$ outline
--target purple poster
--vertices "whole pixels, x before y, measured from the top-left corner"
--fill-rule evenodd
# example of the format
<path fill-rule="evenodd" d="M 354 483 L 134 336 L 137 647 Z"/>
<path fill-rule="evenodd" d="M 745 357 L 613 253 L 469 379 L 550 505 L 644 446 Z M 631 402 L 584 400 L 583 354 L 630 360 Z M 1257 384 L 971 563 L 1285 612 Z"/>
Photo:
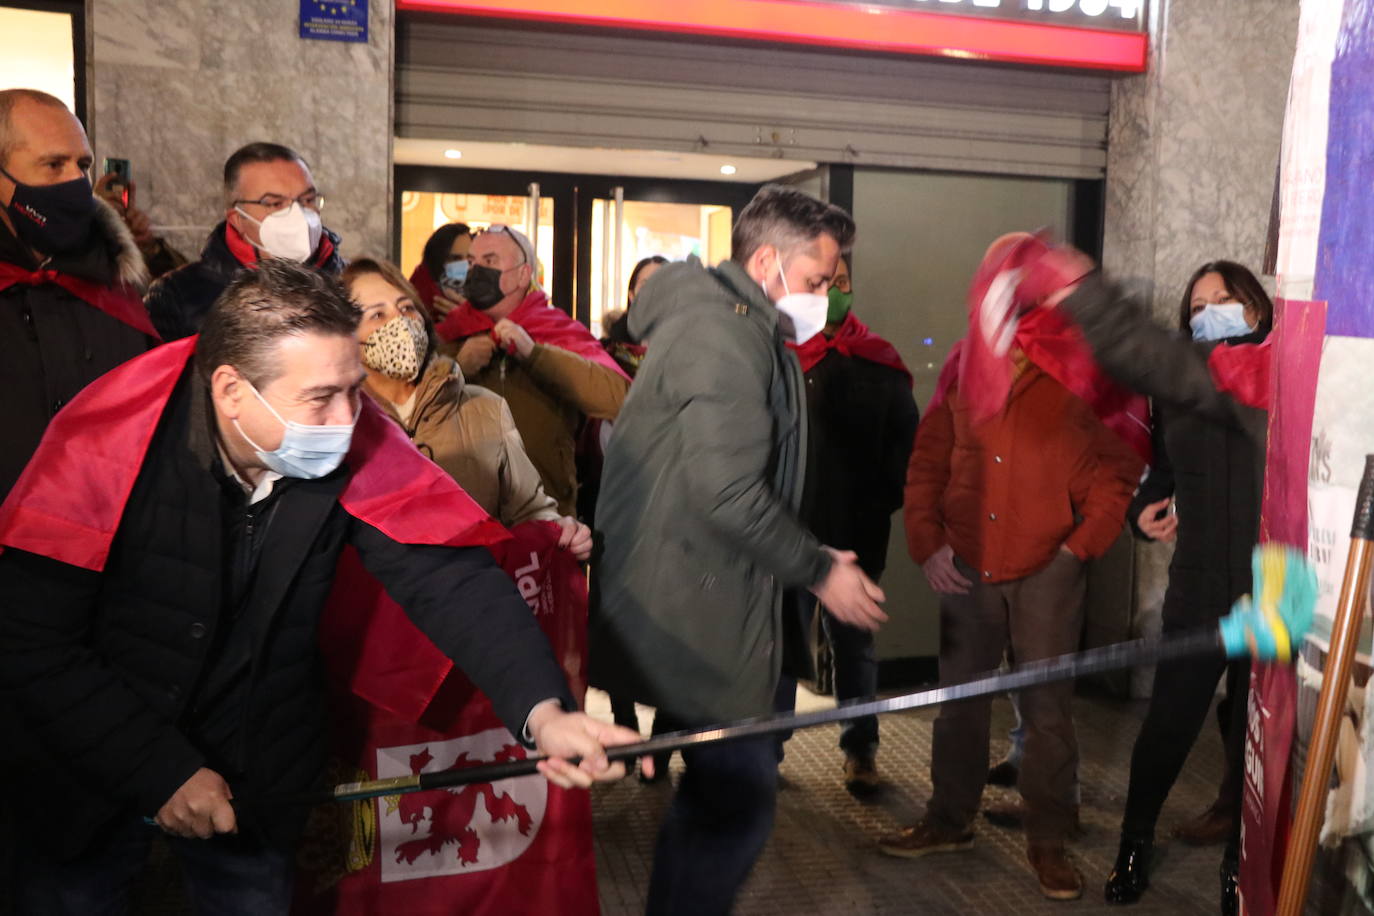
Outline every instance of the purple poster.
<path fill-rule="evenodd" d="M 1369 240 L 1374 237 L 1374 155 L 1374 94 L 1369 91 L 1374 81 L 1374 0 L 1349 0 L 1344 7 L 1331 75 L 1325 193 L 1313 298 L 1330 303 L 1326 333 L 1339 336 L 1374 337 L 1374 258 L 1369 255 Z"/>

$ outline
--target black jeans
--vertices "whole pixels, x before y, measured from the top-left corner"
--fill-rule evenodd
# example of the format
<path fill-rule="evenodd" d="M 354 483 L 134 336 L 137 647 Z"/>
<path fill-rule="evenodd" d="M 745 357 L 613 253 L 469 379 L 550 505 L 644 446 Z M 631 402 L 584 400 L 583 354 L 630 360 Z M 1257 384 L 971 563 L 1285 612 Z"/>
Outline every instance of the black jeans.
<path fill-rule="evenodd" d="M 835 695 L 838 702 L 857 700 L 871 700 L 876 696 L 878 683 L 878 668 L 873 633 L 844 623 L 836 619 L 827 611 L 822 612 L 822 622 L 832 648 Z M 838 746 L 848 754 L 862 756 L 872 755 L 879 741 L 879 728 L 877 716 L 868 716 L 843 723 Z"/>
<path fill-rule="evenodd" d="M 156 828 L 134 817 L 121 824 L 96 847 L 78 859 L 59 863 L 30 852 L 22 852 L 18 912 L 24 916 L 122 916 L 128 912 L 129 890 L 147 861 Z M 263 848 L 242 837 L 225 835 L 206 840 L 169 837 L 169 846 L 180 863 L 189 895 L 198 916 L 287 916 L 290 907 L 294 866 L 289 855 Z"/>
<path fill-rule="evenodd" d="M 1227 680 L 1227 722 L 1221 723 L 1226 757 L 1226 769 L 1217 804 L 1233 816 L 1233 840 L 1239 836 L 1244 748 L 1247 722 L 1250 665 L 1247 659 L 1228 661 L 1219 653 L 1214 657 L 1163 663 L 1156 668 L 1149 708 L 1133 749 L 1127 800 L 1121 831 L 1136 837 L 1153 837 L 1159 814 L 1206 720 L 1219 678 L 1225 673 Z"/>
<path fill-rule="evenodd" d="M 777 790 L 777 738 L 764 736 L 683 750 L 685 770 L 658 837 L 647 905 L 648 916 L 725 916 L 766 843 L 773 825 Z"/>

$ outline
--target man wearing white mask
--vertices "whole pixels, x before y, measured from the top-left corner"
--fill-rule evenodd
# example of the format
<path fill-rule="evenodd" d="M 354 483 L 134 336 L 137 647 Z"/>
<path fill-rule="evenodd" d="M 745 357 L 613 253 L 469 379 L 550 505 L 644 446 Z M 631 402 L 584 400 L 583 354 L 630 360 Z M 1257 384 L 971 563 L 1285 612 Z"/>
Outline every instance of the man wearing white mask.
<path fill-rule="evenodd" d="M 199 259 L 162 277 L 151 288 L 144 302 L 163 341 L 170 341 L 197 333 L 209 308 L 241 269 L 255 265 L 260 259 L 277 258 L 298 262 L 336 277 L 345 265 L 339 254 L 340 237 L 323 226 L 320 212 L 324 203 L 305 160 L 291 148 L 275 143 L 253 142 L 235 151 L 224 164 L 225 219 L 211 231 Z"/>
<path fill-rule="evenodd" d="M 15 800 L 25 827 L 19 888 L 20 912 L 54 914 L 120 913 L 157 828 L 166 833 L 198 913 L 288 913 L 296 843 L 308 811 L 268 800 L 307 791 L 322 776 L 327 713 L 316 631 L 341 553 L 349 546 L 422 632 L 485 692 L 508 729 L 524 746 L 553 756 L 538 767 L 549 780 L 569 788 L 624 774 L 607 760 L 603 745 L 637 740 L 638 734 L 579 714 L 550 646 L 513 583 L 488 551 L 507 535 L 360 392 L 364 377 L 355 334 L 360 315 L 336 281 L 290 262 L 269 259 L 238 276 L 207 315 L 202 335 L 158 348 L 96 380 L 55 419 L 23 477 L 0 512 L 0 689 L 19 714 L 20 782 L 62 784 L 60 797 L 31 792 Z"/>
<path fill-rule="evenodd" d="M 784 663 L 783 590 L 809 588 L 840 620 L 871 631 L 883 621 L 881 590 L 861 571 L 854 554 L 825 548 L 799 521 L 806 436 L 802 370 L 787 341 L 805 342 L 825 326 L 830 279 L 855 230 L 846 212 L 788 187 L 769 185 L 742 211 L 733 232 L 733 258 L 710 270 L 696 260 L 666 265 L 638 298 L 628 320 L 631 338 L 652 341 L 608 445 L 596 516 L 603 544 L 593 578 L 590 679 L 618 696 L 649 704 L 687 728 L 770 713 Z M 648 900 L 649 914 L 726 914 L 771 832 L 777 789 L 777 739 L 766 736 L 684 751 L 685 772 L 659 836 Z"/>

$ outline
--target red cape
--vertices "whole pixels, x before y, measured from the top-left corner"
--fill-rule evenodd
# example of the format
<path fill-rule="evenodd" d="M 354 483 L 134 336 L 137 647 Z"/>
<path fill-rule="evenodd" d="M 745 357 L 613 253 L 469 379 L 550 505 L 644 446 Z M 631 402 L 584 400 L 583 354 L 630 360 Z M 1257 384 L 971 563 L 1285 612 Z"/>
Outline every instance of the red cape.
<path fill-rule="evenodd" d="M 551 306 L 545 292 L 536 289 L 508 316 L 510 320 L 524 328 L 535 342 L 569 351 L 599 365 L 613 370 L 628 380 L 629 377 L 584 326 L 559 309 Z M 452 310 L 442 323 L 436 326 L 436 331 L 443 340 L 452 341 L 491 331 L 496 323 L 486 314 L 467 302 Z"/>
<path fill-rule="evenodd" d="M 1148 464 L 1152 459 L 1148 400 L 1112 382 L 1097 365 L 1080 331 L 1055 310 L 1039 309 L 1026 314 L 1019 323 L 1013 345 L 1023 350 L 1029 360 L 1090 406 L 1097 416 Z M 930 408 L 939 404 L 956 380 L 962 393 L 969 391 L 968 385 L 992 387 L 996 393 L 998 410 L 1005 404 L 1011 385 L 1011 369 L 1008 356 L 1006 362 L 985 352 L 977 354 L 986 362 L 983 366 L 966 367 L 967 338 L 956 342 L 940 374 Z"/>
<path fill-rule="evenodd" d="M 787 345 L 797 353 L 804 372 L 808 372 L 831 351 L 837 351 L 844 355 L 862 359 L 897 370 L 907 377 L 908 384 L 912 384 L 911 374 L 893 345 L 874 333 L 854 315 L 851 309 L 833 337 L 828 338 L 823 334 L 818 334 L 800 346 L 792 343 Z"/>
<path fill-rule="evenodd" d="M 94 571 L 103 570 L 126 504 L 166 404 L 193 353 L 197 338 L 191 337 L 155 349 L 120 366 L 93 382 L 55 416 L 37 450 L 0 510 L 0 547 L 14 547 Z M 491 546 L 510 535 L 476 505 L 448 475 L 414 449 L 402 430 L 365 396 L 346 463 L 352 472 L 339 500 L 346 511 L 401 543 L 454 546 Z"/>
<path fill-rule="evenodd" d="M 140 332 L 156 340 L 161 339 L 154 327 L 140 297 L 126 285 L 106 286 L 52 270 L 30 271 L 12 263 L 0 261 L 0 291 L 19 284 L 36 286 L 52 282 L 88 304 Z"/>
<path fill-rule="evenodd" d="M 439 292 L 439 286 L 422 260 L 409 277 L 409 281 L 421 298 L 427 308 L 432 307 L 433 302 Z"/>

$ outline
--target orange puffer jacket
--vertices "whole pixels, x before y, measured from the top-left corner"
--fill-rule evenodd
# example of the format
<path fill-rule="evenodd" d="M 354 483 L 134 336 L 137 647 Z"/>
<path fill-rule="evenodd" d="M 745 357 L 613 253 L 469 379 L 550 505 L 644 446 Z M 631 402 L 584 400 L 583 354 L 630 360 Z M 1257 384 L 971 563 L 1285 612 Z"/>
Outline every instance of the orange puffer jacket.
<path fill-rule="evenodd" d="M 1103 555 L 1122 530 L 1125 513 L 1144 465 L 1122 440 L 1103 425 L 1085 403 L 1036 366 L 1029 364 L 1014 384 L 1005 409 L 993 419 L 975 428 L 955 388 L 921 422 L 908 469 L 904 513 L 910 555 L 920 564 L 946 544 L 987 583 L 1011 581 L 1032 574 L 1047 565 L 1062 545 L 1084 560 Z"/>

